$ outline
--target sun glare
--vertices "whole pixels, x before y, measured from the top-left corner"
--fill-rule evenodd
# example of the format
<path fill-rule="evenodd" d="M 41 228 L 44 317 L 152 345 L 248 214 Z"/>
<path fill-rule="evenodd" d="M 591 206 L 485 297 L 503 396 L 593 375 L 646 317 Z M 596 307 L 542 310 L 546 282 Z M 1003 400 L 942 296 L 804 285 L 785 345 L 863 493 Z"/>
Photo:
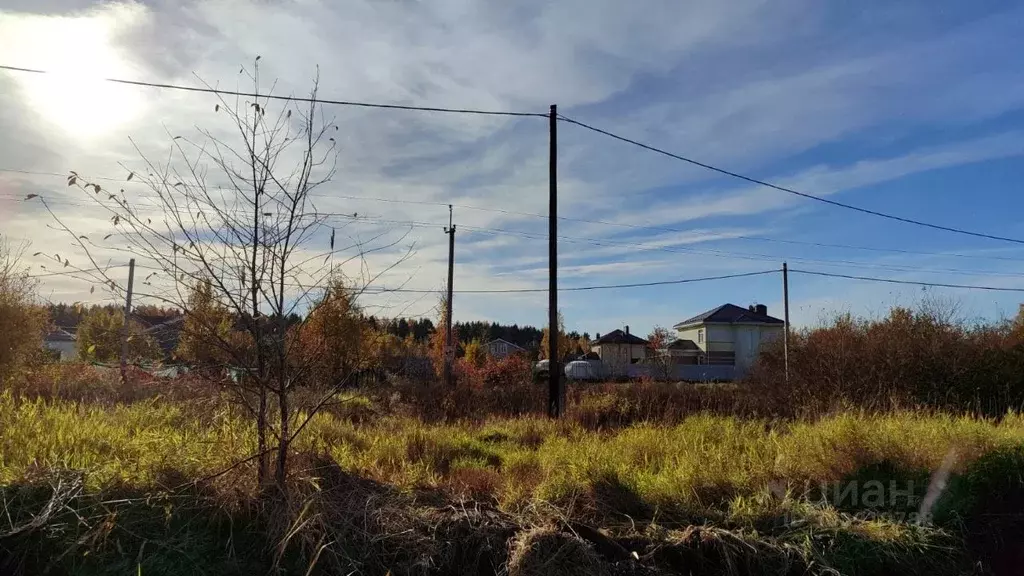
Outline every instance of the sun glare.
<path fill-rule="evenodd" d="M 130 75 L 131 68 L 112 41 L 120 17 L 131 16 L 115 12 L 90 14 L 72 17 L 6 16 L 0 19 L 0 54 L 5 54 L 4 63 L 53 71 L 48 75 L 16 74 L 14 79 L 21 86 L 24 103 L 46 120 L 60 127 L 70 136 L 83 140 L 93 140 L 113 133 L 140 113 L 143 103 L 137 88 L 106 82 L 101 78 Z"/>

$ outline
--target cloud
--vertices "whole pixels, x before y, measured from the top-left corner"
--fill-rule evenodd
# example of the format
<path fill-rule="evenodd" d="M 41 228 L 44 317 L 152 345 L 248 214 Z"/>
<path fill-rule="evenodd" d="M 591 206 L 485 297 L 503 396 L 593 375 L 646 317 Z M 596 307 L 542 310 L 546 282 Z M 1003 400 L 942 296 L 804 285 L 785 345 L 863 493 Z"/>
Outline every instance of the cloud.
<path fill-rule="evenodd" d="M 769 177 L 799 190 L 856 201 L 859 190 L 914 174 L 1014 156 L 1024 149 L 1019 125 L 988 127 L 984 122 L 1022 107 L 1024 86 L 1012 59 L 991 56 L 1021 51 L 1021 13 L 881 5 L 854 11 L 804 0 L 682 3 L 660 0 L 642 10 L 620 2 L 572 0 L 495 3 L 384 1 L 375 0 L 278 2 L 237 1 L 108 3 L 49 1 L 6 5 L 0 20 L 0 51 L 16 65 L 54 67 L 86 58 L 93 73 L 196 85 L 201 80 L 227 88 L 246 87 L 238 68 L 260 55 L 261 80 L 280 94 L 306 94 L 319 64 L 322 95 L 340 99 L 543 112 L 554 102 L 564 114 L 729 168 Z M 432 289 L 443 285 L 447 264 L 447 203 L 501 209 L 507 213 L 456 208 L 458 286 L 466 289 L 546 285 L 546 219 L 513 213 L 547 213 L 548 135 L 544 118 L 505 118 L 328 107 L 338 125 L 339 161 L 337 178 L 316 193 L 318 209 L 419 225 L 356 223 L 345 230 L 364 238 L 390 226 L 418 245 L 415 255 L 381 280 Z M 736 236 L 792 233 L 796 210 L 813 210 L 805 201 L 764 189 L 747 187 L 564 123 L 559 126 L 559 214 L 576 218 L 661 226 L 700 224 L 700 229 L 684 233 L 561 221 L 560 234 L 599 241 L 560 243 L 563 278 L 588 283 L 612 283 L 755 269 L 763 263 L 708 256 L 710 249 L 736 250 Z M 172 134 L 194 134 L 198 126 L 229 138 L 225 117 L 213 113 L 214 96 L 104 84 L 88 99 L 21 76 L 0 72 L 0 154 L 7 168 L 116 177 L 142 165 L 129 136 L 150 159 L 163 160 Z M 66 241 L 47 231 L 39 211 L 16 201 L 26 193 L 42 192 L 89 234 L 107 225 L 89 218 L 60 178 L 0 173 L 0 208 L 5 228 L 32 238 L 38 248 L 67 250 Z M 651 308 L 674 317 L 716 304 L 701 299 L 750 298 L 759 283 L 735 291 L 709 289 L 686 303 L 674 302 L 666 291 L 647 300 L 634 294 L 615 296 L 617 315 L 647 317 Z M 461 296 L 456 317 L 543 321 L 544 295 L 508 297 L 516 306 L 496 306 L 493 296 Z M 604 325 L 606 320 L 584 318 L 608 309 L 609 295 L 573 297 L 574 321 Z M 395 295 L 370 301 L 390 306 L 421 302 L 421 295 Z M 398 254 L 392 251 L 372 255 L 370 268 L 385 269 Z M 910 138 L 924 127 L 948 127 L 938 138 Z M 846 145 L 823 159 L 815 151 Z"/>
<path fill-rule="evenodd" d="M 844 166 L 817 165 L 806 168 L 795 175 L 767 179 L 780 186 L 822 197 L 894 180 L 913 174 L 992 160 L 1024 155 L 1024 132 L 1011 132 L 942 146 L 916 150 L 896 157 L 863 160 Z M 627 223 L 643 225 L 669 224 L 723 216 L 748 216 L 805 203 L 810 201 L 780 191 L 757 185 L 749 185 L 745 188 L 690 195 L 682 202 L 662 203 L 654 201 L 643 210 L 633 211 L 620 220 Z"/>

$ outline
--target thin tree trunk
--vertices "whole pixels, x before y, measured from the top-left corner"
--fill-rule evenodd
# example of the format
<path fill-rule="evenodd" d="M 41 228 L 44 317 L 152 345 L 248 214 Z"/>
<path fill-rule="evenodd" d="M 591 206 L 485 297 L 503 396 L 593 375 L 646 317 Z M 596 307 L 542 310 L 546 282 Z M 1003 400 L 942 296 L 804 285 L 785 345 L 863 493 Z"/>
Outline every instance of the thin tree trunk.
<path fill-rule="evenodd" d="M 257 467 L 258 485 L 261 487 L 265 485 L 268 478 L 269 466 L 267 434 L 267 416 L 268 408 L 266 388 L 261 385 L 259 388 L 259 403 L 257 417 L 257 430 L 258 452 Z"/>
<path fill-rule="evenodd" d="M 277 458 L 275 476 L 276 483 L 281 494 L 286 494 L 287 466 L 287 457 L 289 446 L 289 403 L 288 392 L 286 388 L 281 388 L 279 395 L 280 429 L 280 436 L 278 444 Z"/>

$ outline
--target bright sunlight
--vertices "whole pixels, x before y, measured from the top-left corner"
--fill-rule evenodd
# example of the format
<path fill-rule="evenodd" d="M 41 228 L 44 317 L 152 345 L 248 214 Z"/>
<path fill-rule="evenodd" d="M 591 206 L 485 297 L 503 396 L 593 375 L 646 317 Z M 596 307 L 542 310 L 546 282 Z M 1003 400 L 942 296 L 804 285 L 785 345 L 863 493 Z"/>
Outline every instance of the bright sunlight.
<path fill-rule="evenodd" d="M 10 61 L 53 72 L 47 75 L 24 74 L 17 77 L 25 103 L 44 119 L 61 128 L 69 135 L 81 140 L 91 141 L 111 133 L 139 114 L 143 104 L 138 89 L 102 81 L 103 77 L 130 76 L 131 66 L 121 55 L 113 40 L 118 27 L 139 15 L 141 8 L 119 7 L 118 9 L 67 17 L 7 15 L 0 19 L 0 53 L 7 55 Z"/>

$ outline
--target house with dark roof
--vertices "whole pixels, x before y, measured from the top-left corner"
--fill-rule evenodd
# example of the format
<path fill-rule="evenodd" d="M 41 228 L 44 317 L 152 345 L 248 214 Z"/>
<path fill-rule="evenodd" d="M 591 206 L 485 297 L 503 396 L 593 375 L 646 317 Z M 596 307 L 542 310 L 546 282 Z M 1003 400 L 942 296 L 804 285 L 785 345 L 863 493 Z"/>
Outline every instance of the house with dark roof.
<path fill-rule="evenodd" d="M 641 361 L 646 357 L 648 341 L 629 333 L 629 327 L 625 326 L 625 330 L 617 329 L 602 336 L 598 334 L 595 340 L 590 343 L 591 351 L 598 355 L 608 375 L 625 375 L 627 371 L 626 367 Z"/>
<path fill-rule="evenodd" d="M 677 339 L 668 344 L 664 349 L 658 352 L 663 356 L 668 356 L 674 364 L 700 364 L 704 356 L 703 352 L 694 341 L 687 339 L 681 339 Z"/>
<path fill-rule="evenodd" d="M 74 360 L 78 357 L 77 350 L 77 339 L 76 335 L 62 328 L 57 328 L 45 334 L 44 341 L 44 347 L 51 351 L 61 361 L 70 361 Z"/>
<path fill-rule="evenodd" d="M 185 315 L 179 315 L 151 325 L 143 330 L 144 334 L 152 338 L 161 350 L 165 361 L 170 361 L 174 359 L 174 354 L 179 342 L 184 325 Z"/>
<path fill-rule="evenodd" d="M 750 368 L 756 359 L 762 344 L 783 336 L 785 321 L 768 315 L 766 306 L 759 304 L 745 308 L 732 304 L 725 304 L 678 323 L 672 327 L 677 331 L 678 341 L 689 341 L 677 345 L 683 348 L 696 347 L 700 363 L 735 366 L 737 372 L 741 374 Z"/>

